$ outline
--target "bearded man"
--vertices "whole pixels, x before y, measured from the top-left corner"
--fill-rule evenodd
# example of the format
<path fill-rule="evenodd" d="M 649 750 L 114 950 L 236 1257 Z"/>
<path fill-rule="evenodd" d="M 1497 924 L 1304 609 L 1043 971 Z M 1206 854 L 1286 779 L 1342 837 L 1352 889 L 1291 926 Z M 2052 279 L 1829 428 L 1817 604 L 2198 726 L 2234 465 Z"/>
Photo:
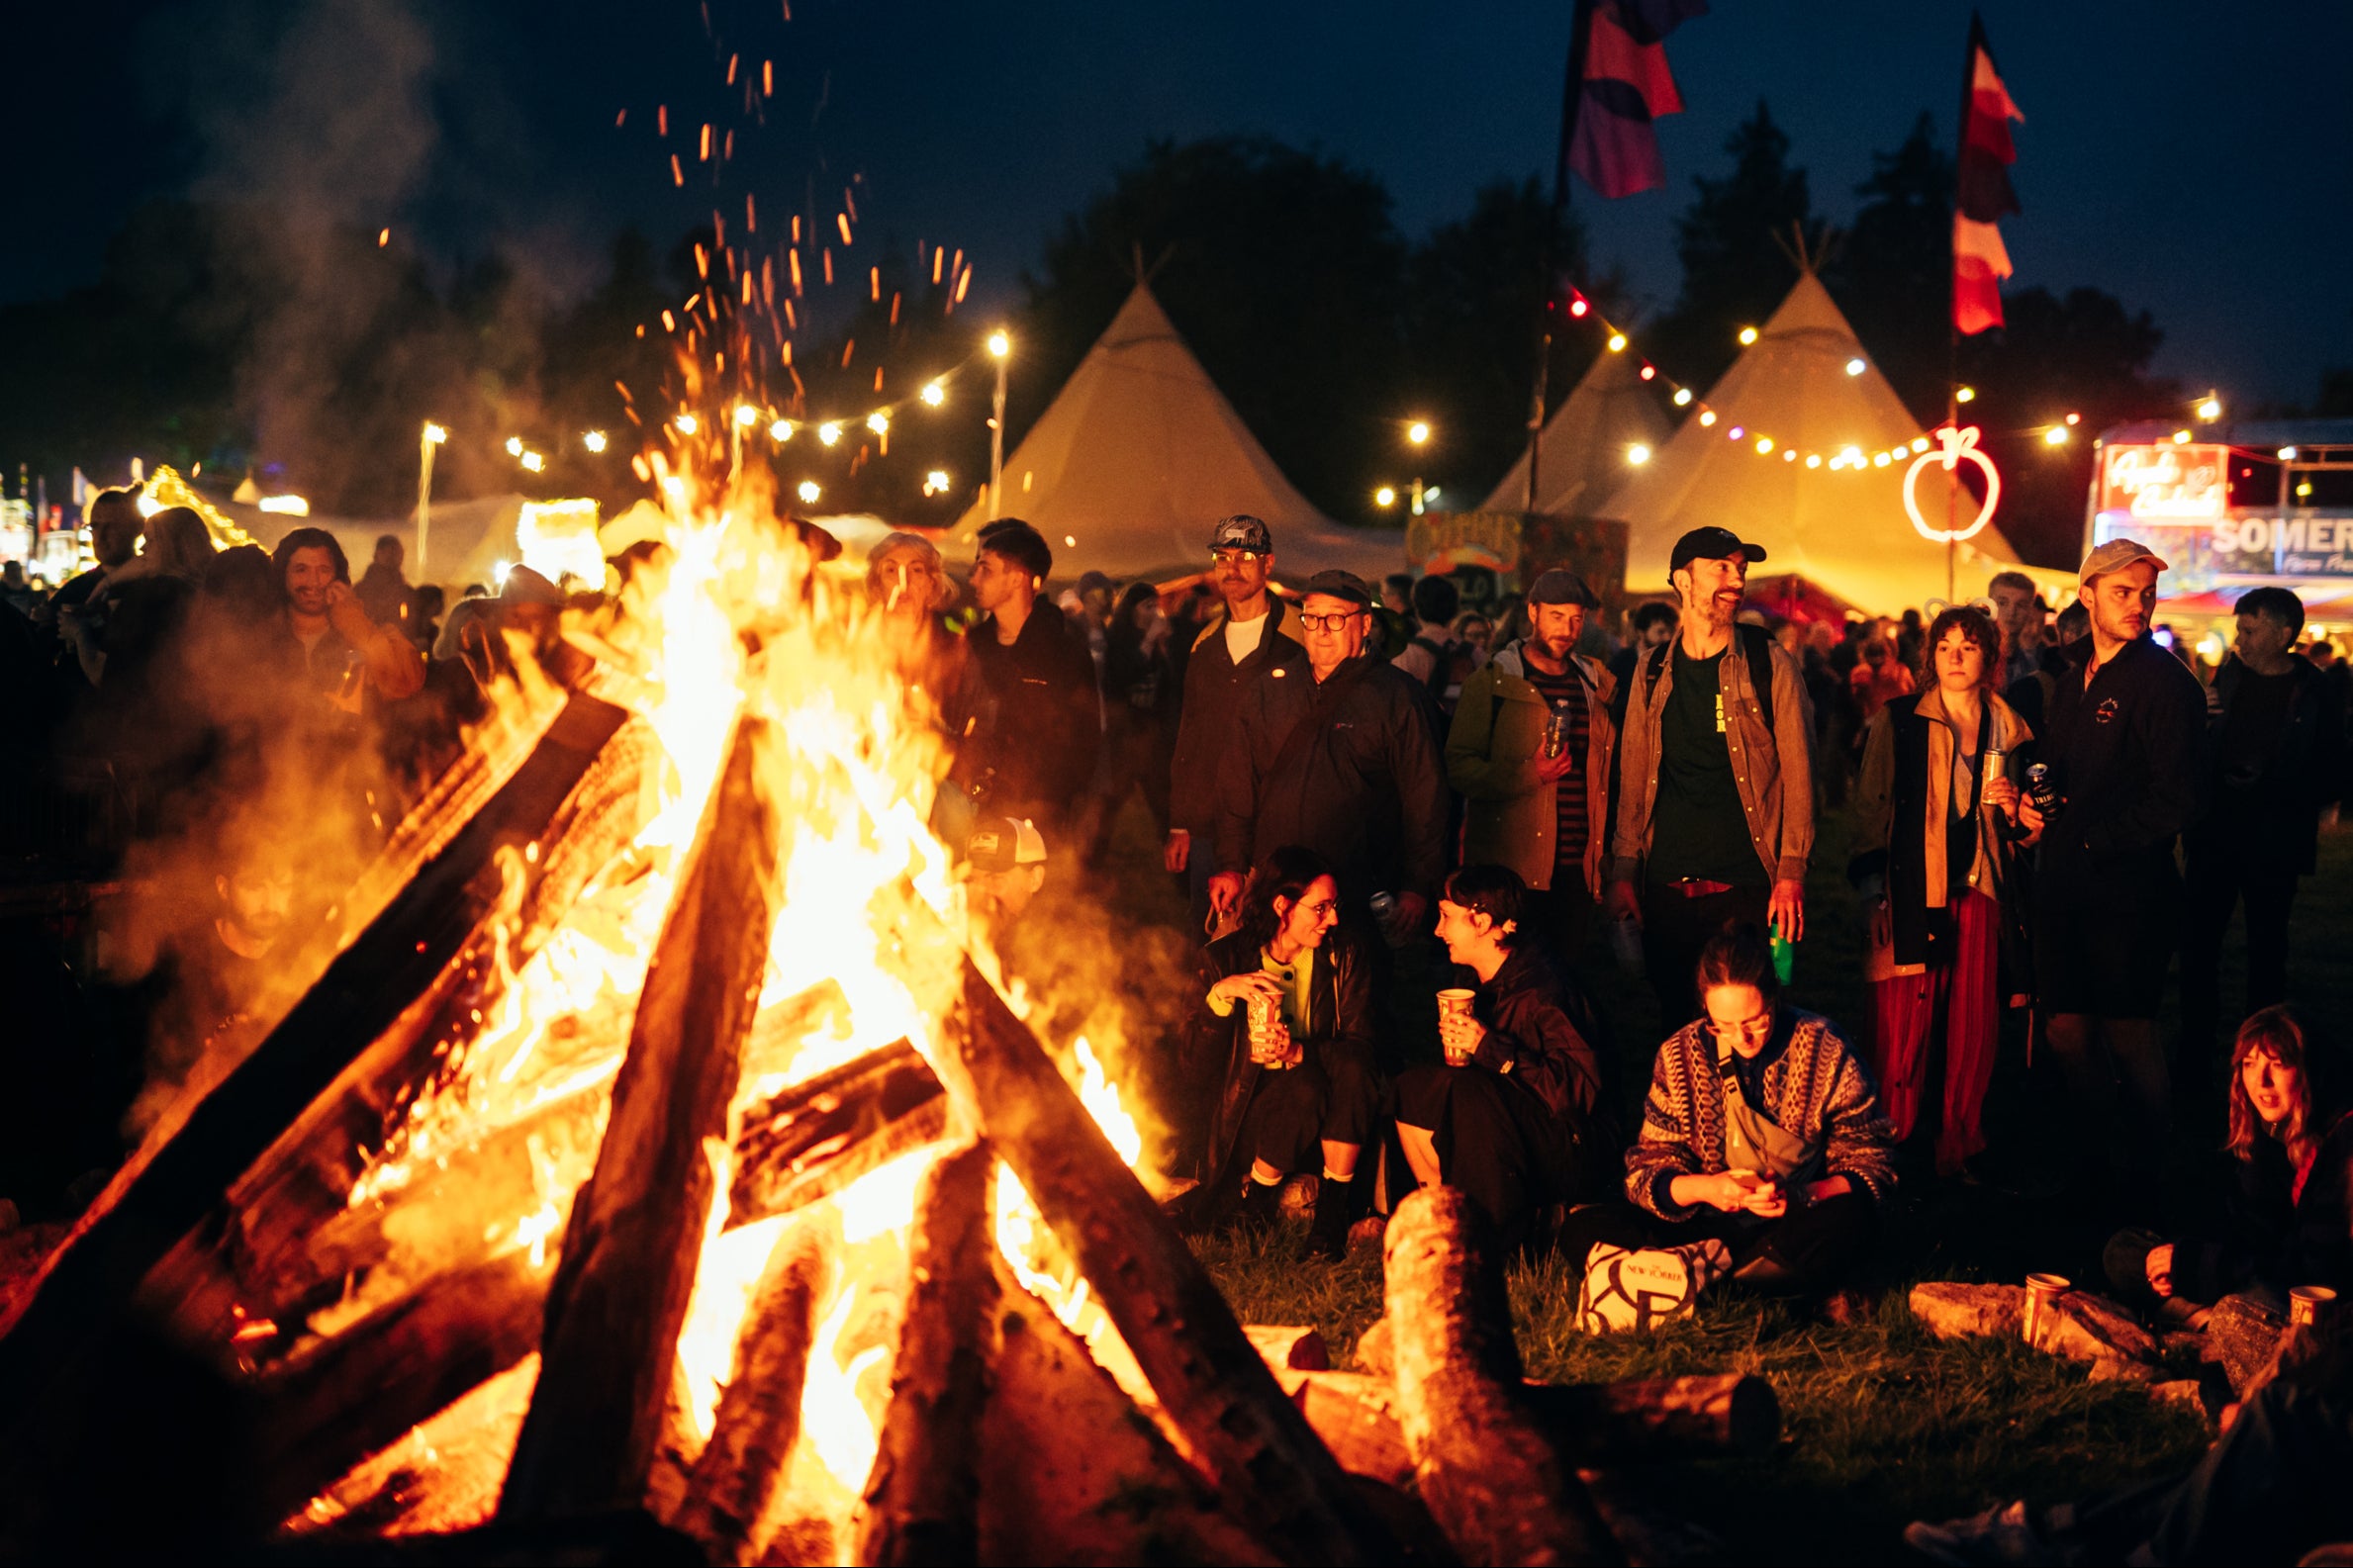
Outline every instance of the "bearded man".
<path fill-rule="evenodd" d="M 1811 710 L 1800 667 L 1759 628 L 1738 625 L 1747 569 L 1766 554 L 1723 527 L 1708 526 L 1683 534 L 1670 554 L 1670 581 L 1680 603 L 1677 636 L 1643 659 L 1627 708 L 1607 913 L 1642 924 L 1646 967 L 1661 1007 L 1661 1027 L 1672 1031 L 1700 1015 L 1692 974 L 1701 948 L 1729 921 L 1759 923 L 1794 944 L 1804 932 L 1804 880 L 1816 833 L 1810 755 Z"/>

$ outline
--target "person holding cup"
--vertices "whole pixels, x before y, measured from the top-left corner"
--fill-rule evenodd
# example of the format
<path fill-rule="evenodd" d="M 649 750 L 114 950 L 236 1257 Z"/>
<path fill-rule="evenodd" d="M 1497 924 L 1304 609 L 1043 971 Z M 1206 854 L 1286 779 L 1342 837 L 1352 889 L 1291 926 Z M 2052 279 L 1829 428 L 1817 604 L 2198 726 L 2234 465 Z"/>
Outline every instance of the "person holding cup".
<path fill-rule="evenodd" d="M 1953 1177 L 1986 1147 L 1981 1115 L 1994 1070 L 2004 1002 L 2025 1000 L 2024 900 L 2019 851 L 2028 840 L 2015 824 L 2021 789 L 2008 774 L 2009 758 L 2034 739 L 2026 724 L 1992 688 L 2000 666 L 2001 635 L 1991 618 L 1971 606 L 1941 611 L 1928 630 L 1929 689 L 1918 698 L 1889 703 L 1867 725 L 1859 784 L 1855 852 L 1847 873 L 1861 894 L 1868 923 L 1864 976 L 1872 984 L 1873 1008 L 1864 1048 L 1897 1145 L 1918 1141 L 1938 1176 Z M 1941 1082 L 1930 1081 L 1930 1066 L 1941 1061 Z"/>
<path fill-rule="evenodd" d="M 1198 1083 L 1216 1073 L 1197 1220 L 1213 1225 L 1230 1216 L 1238 1198 L 1243 1219 L 1271 1231 L 1276 1219 L 1280 1186 L 1292 1173 L 1322 1172 L 1309 1247 L 1320 1256 L 1344 1255 L 1348 1229 L 1363 1207 L 1360 1155 L 1377 1121 L 1382 1089 L 1372 1057 L 1374 1006 L 1369 953 L 1360 938 L 1340 925 L 1340 890 L 1329 865 L 1310 850 L 1284 845 L 1268 854 L 1252 875 L 1237 930 L 1207 945 L 1201 956 L 1202 1000 L 1186 1043 L 1187 1078 Z"/>
<path fill-rule="evenodd" d="M 2138 1228 L 2118 1233 L 2108 1245 L 2103 1262 L 2121 1297 L 2156 1309 L 2160 1316 L 2195 1323 L 2225 1297 L 2238 1296 L 2257 1318 L 2284 1324 L 2294 1289 L 2312 1286 L 2353 1294 L 2353 1073 L 2340 1051 L 2294 1004 L 2279 1004 L 2254 1013 L 2238 1029 L 2231 1052 L 2228 1096 L 2228 1181 L 2215 1206 L 2221 1222 L 2170 1238 Z"/>
<path fill-rule="evenodd" d="M 1454 963 L 1469 969 L 1478 986 L 1439 991 L 1442 1061 L 1401 1074 L 1396 1089 L 1396 1125 L 1408 1164 L 1419 1183 L 1457 1186 L 1480 1205 L 1510 1246 L 1529 1240 L 1541 1209 L 1552 1203 L 1589 1201 L 1605 1190 L 1621 1145 L 1612 1126 L 1593 1008 L 1524 937 L 1531 893 L 1516 872 L 1500 866 L 1465 866 L 1445 883 L 1436 932 Z"/>
<path fill-rule="evenodd" d="M 1710 1240 L 1727 1245 L 1733 1278 L 1769 1294 L 1807 1296 L 1834 1289 L 1876 1239 L 1878 1205 L 1896 1191 L 1896 1172 L 1872 1075 L 1832 1020 L 1789 1006 L 1782 998 L 1767 940 L 1756 925 L 1731 923 L 1707 943 L 1694 969 L 1704 1014 L 1659 1047 L 1639 1140 L 1626 1153 L 1623 1196 L 1571 1214 L 1561 1244 L 1573 1267 L 1583 1267 L 1595 1245 L 1668 1249 Z"/>

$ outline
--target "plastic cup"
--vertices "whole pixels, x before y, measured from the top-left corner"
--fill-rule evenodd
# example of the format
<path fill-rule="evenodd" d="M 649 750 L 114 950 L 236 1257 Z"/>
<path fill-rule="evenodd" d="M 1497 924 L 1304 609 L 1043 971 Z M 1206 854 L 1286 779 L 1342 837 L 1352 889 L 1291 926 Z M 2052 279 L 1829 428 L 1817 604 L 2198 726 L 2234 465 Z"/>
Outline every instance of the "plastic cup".
<path fill-rule="evenodd" d="M 2327 1286 L 2307 1285 L 2293 1288 L 2290 1292 L 2290 1325 L 2318 1328 L 2332 1312 L 2339 1293 Z"/>
<path fill-rule="evenodd" d="M 1443 988 L 1436 993 L 1442 1019 L 1449 1017 L 1469 1018 L 1475 993 L 1470 988 Z M 1459 1053 L 1451 1047 L 1445 1049 L 1448 1065 L 1459 1066 L 1465 1064 L 1470 1059 L 1468 1053 Z"/>

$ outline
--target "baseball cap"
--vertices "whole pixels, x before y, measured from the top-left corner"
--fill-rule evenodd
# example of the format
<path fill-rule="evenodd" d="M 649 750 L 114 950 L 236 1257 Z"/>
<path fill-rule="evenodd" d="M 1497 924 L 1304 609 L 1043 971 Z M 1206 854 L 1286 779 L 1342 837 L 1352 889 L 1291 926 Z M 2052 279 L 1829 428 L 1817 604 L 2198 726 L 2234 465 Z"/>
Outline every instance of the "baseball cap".
<path fill-rule="evenodd" d="M 1574 604 L 1590 609 L 1600 607 L 1600 601 L 1580 576 L 1564 568 L 1553 568 L 1541 573 L 1527 592 L 1526 600 L 1529 604 Z"/>
<path fill-rule="evenodd" d="M 1362 607 L 1369 607 L 1373 601 L 1372 593 L 1364 581 L 1353 573 L 1337 569 L 1327 569 L 1312 576 L 1300 589 L 1301 598 L 1322 595 L 1347 600 Z"/>
<path fill-rule="evenodd" d="M 1728 559 L 1736 554 L 1741 555 L 1749 564 L 1766 560 L 1766 552 L 1759 546 L 1744 542 L 1727 528 L 1711 525 L 1688 530 L 1675 542 L 1670 557 L 1670 571 L 1682 569 L 1695 559 Z"/>
<path fill-rule="evenodd" d="M 983 873 L 1004 872 L 1023 866 L 1043 864 L 1048 859 L 1044 839 L 1030 820 L 990 816 L 978 818 L 967 840 L 967 859 L 974 870 Z"/>
<path fill-rule="evenodd" d="M 1272 554 L 1273 546 L 1268 524 L 1254 515 L 1237 513 L 1221 518 L 1214 526 L 1210 543 L 1211 551 L 1234 548 L 1262 555 Z"/>
<path fill-rule="evenodd" d="M 2137 541 L 2125 538 L 2115 538 L 2100 545 L 2084 559 L 2079 574 L 2079 587 L 2088 587 L 2094 579 L 2143 560 L 2151 562 L 2159 573 L 2169 570 L 2168 564 L 2147 547 Z"/>

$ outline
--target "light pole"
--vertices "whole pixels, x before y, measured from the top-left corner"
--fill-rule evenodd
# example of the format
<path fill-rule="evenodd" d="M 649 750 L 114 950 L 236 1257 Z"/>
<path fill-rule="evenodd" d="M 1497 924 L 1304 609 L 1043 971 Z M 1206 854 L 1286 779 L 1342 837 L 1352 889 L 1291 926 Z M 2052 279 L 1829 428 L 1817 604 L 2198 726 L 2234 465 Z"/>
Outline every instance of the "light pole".
<path fill-rule="evenodd" d="M 1008 365 L 1011 343 L 1008 333 L 1001 327 L 991 331 L 987 341 L 988 350 L 997 362 L 992 409 L 988 517 L 992 522 L 1000 515 L 1002 459 Z"/>
<path fill-rule="evenodd" d="M 1406 424 L 1405 433 L 1408 443 L 1418 450 L 1426 446 L 1431 437 L 1431 427 L 1426 420 L 1414 419 Z M 1411 512 L 1415 515 L 1424 514 L 1425 491 L 1423 479 L 1417 474 L 1411 484 Z M 1428 494 L 1435 496 L 1436 488 L 1432 487 Z"/>
<path fill-rule="evenodd" d="M 423 425 L 421 436 L 421 467 L 417 524 L 417 569 L 420 582 L 424 581 L 426 568 L 429 518 L 429 497 L 435 449 L 447 439 L 447 429 L 427 419 Z"/>

